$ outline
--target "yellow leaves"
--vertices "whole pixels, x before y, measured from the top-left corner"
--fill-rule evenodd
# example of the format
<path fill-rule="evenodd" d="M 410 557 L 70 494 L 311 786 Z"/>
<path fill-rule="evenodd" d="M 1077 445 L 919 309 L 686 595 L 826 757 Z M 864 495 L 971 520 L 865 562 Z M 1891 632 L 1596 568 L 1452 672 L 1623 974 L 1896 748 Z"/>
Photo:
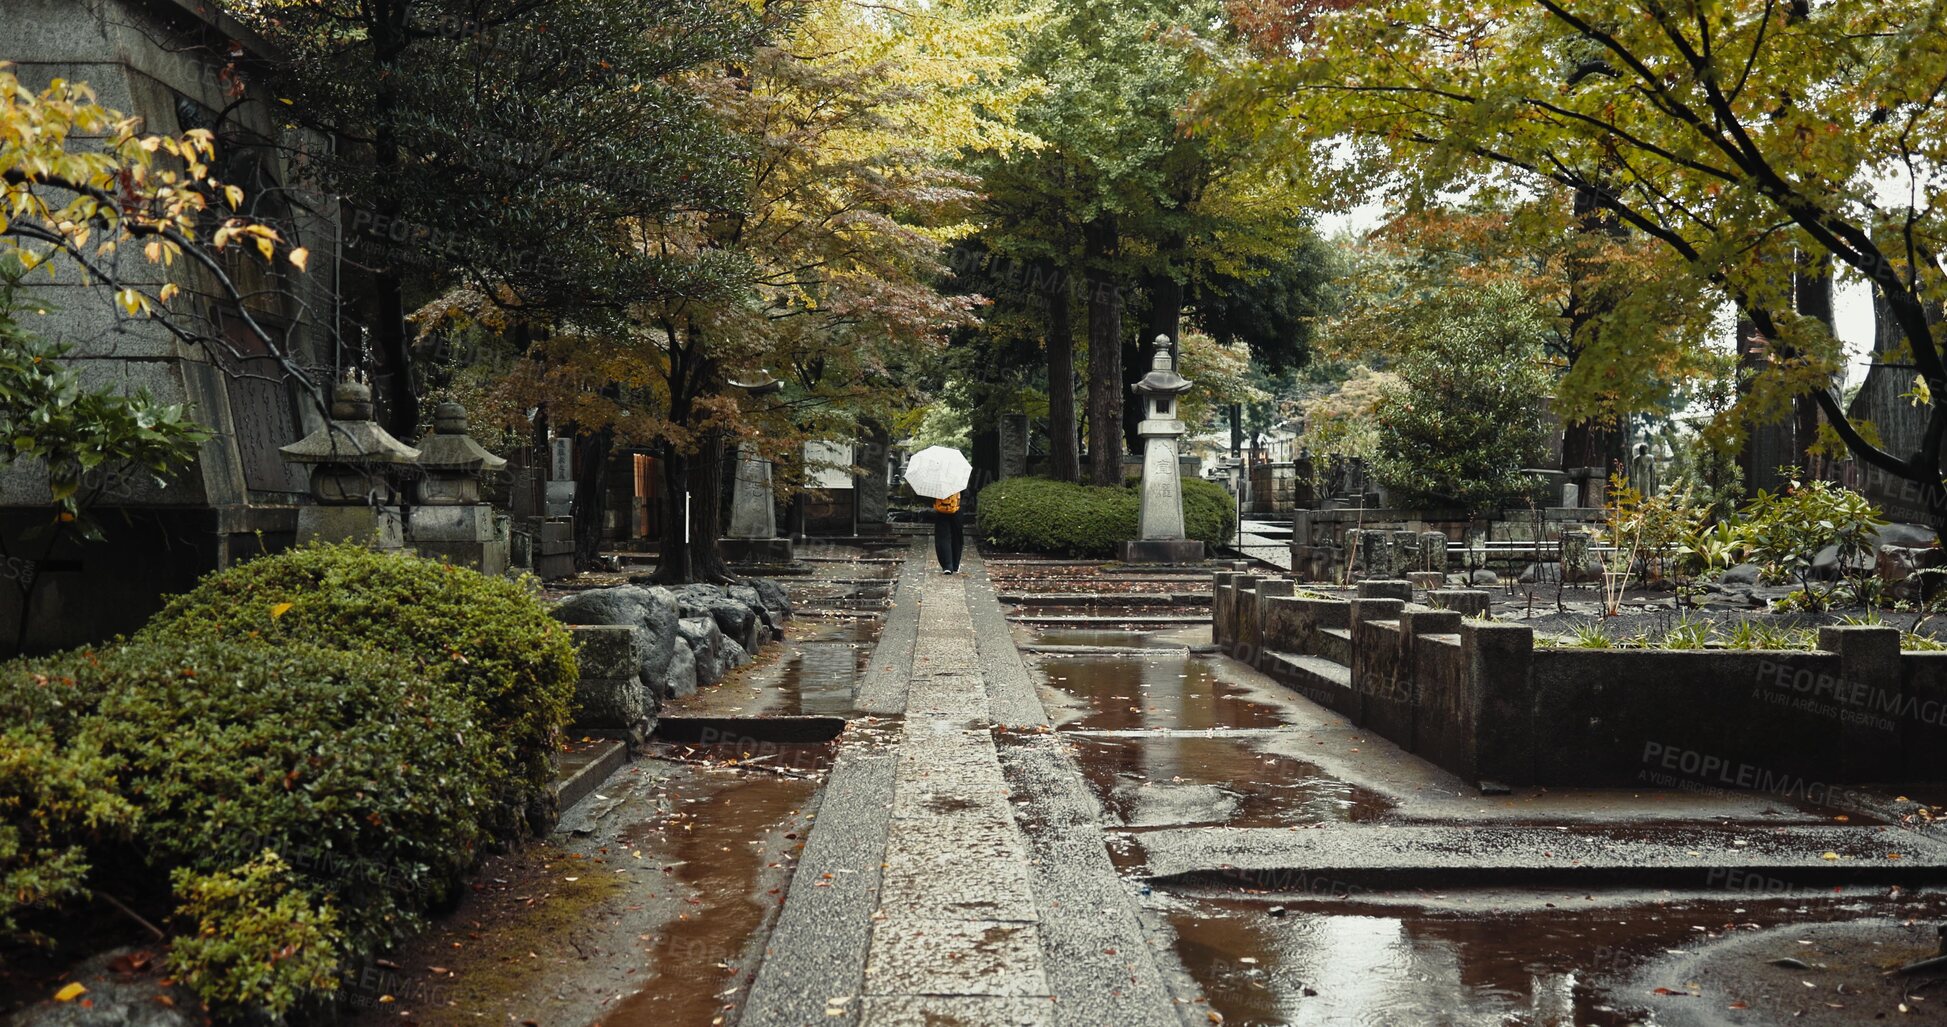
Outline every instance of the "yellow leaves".
<path fill-rule="evenodd" d="M 1924 376 L 1916 376 L 1911 389 L 1902 394 L 1902 398 L 1908 399 L 1912 406 L 1932 406 L 1931 388 Z"/>
<path fill-rule="evenodd" d="M 289 262 L 300 271 L 308 271 L 308 249 L 301 247 L 291 249 L 288 255 Z"/>
<path fill-rule="evenodd" d="M 167 303 L 180 293 L 180 287 L 175 283 L 165 283 L 159 291 L 159 301 Z"/>
<path fill-rule="evenodd" d="M 232 210 L 239 210 L 243 201 L 243 192 L 240 187 L 232 185 L 223 185 L 223 191 L 227 201 Z"/>
<path fill-rule="evenodd" d="M 70 1002 L 87 993 L 87 988 L 79 982 L 69 982 L 55 993 L 54 999 L 58 1002 Z"/>
<path fill-rule="evenodd" d="M 273 621 L 276 621 L 293 608 L 294 603 L 290 602 L 282 602 L 270 606 L 270 615 Z"/>

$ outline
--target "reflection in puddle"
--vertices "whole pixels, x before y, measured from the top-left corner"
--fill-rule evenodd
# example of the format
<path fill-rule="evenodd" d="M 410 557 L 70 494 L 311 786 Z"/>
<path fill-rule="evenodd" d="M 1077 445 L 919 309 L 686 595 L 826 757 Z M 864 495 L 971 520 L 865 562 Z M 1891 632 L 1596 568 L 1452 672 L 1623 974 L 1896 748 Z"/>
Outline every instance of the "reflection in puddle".
<path fill-rule="evenodd" d="M 1137 631 L 1110 629 L 1085 629 L 1033 626 L 1028 631 L 1028 643 L 1034 645 L 1182 648 L 1186 644 L 1175 637 L 1179 632 L 1152 631 Z"/>
<path fill-rule="evenodd" d="M 1276 708 L 1257 699 L 1246 689 L 1216 675 L 1214 658 L 1161 652 L 1154 656 L 1076 656 L 1049 659 L 1039 663 L 1049 689 L 1071 698 L 1066 704 L 1074 718 L 1060 725 L 1066 729 L 1106 730 L 1244 728 L 1281 726 L 1284 722 Z"/>
<path fill-rule="evenodd" d="M 1274 827 L 1331 822 L 1369 822 L 1379 819 L 1393 806 L 1385 797 L 1328 776 L 1313 765 L 1286 756 L 1260 753 L 1248 738 L 1159 736 L 1106 738 L 1070 734 L 1078 764 L 1104 806 L 1127 827 L 1222 825 L 1237 827 Z"/>
<path fill-rule="evenodd" d="M 778 704 L 767 712 L 788 715 L 849 715 L 853 710 L 853 700 L 860 674 L 867 665 L 880 627 L 876 621 L 838 621 L 823 623 L 794 639 L 793 652 L 786 658 L 775 682 Z"/>
<path fill-rule="evenodd" d="M 755 953 L 748 951 L 753 937 L 782 899 L 782 871 L 766 872 L 793 843 L 779 834 L 801 830 L 799 813 L 818 789 L 815 781 L 772 775 L 734 776 L 725 772 L 709 777 L 702 794 L 668 798 L 677 805 L 675 815 L 638 828 L 629 841 L 647 844 L 650 833 L 662 834 L 658 844 L 672 849 L 677 861 L 665 880 L 685 891 L 688 908 L 652 945 L 648 961 L 654 972 L 638 990 L 601 1019 L 607 1027 L 658 1027 L 665 1024 L 707 1024 L 738 1002 L 755 972 Z"/>
<path fill-rule="evenodd" d="M 1268 915 L 1264 905 L 1242 900 L 1203 900 L 1171 916 L 1180 955 L 1212 1005 L 1232 1025 L 1533 1025 L 1537 1027 L 1605 1026 L 1635 1023 L 1588 986 L 1586 972 L 1597 959 L 1616 960 L 1615 949 L 1605 947 L 1601 920 L 1584 914 L 1520 919 L 1406 920 L 1387 916 L 1292 914 L 1281 918 Z M 1639 936 L 1656 925 L 1643 925 L 1634 933 Z"/>

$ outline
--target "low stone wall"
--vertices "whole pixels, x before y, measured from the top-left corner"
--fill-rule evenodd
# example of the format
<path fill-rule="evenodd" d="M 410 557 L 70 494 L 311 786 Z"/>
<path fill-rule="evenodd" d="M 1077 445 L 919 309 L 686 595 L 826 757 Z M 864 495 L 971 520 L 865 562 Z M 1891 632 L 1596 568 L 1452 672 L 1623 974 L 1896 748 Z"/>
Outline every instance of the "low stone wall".
<path fill-rule="evenodd" d="M 619 737 L 638 745 L 654 728 L 656 716 L 669 697 L 691 694 L 745 664 L 761 646 L 781 636 L 790 608 L 784 589 L 772 582 L 756 578 L 746 584 L 729 586 L 689 585 L 676 588 L 625 586 L 585 591 L 563 600 L 553 610 L 555 618 L 571 626 L 580 670 L 574 731 L 600 737 Z"/>
<path fill-rule="evenodd" d="M 1866 626 L 1821 628 L 1818 649 L 1809 651 L 1660 650 L 1537 648 L 1531 628 L 1464 618 L 1458 611 L 1430 609 L 1398 599 L 1400 582 L 1365 582 L 1351 601 L 1290 596 L 1289 583 L 1219 571 L 1213 596 L 1214 636 L 1227 652 L 1297 686 L 1309 697 L 1470 782 L 1512 785 L 1586 786 L 1759 791 L 1815 802 L 1834 784 L 1947 780 L 1947 653 L 1901 653 L 1896 629 Z M 1320 660 L 1345 665 L 1342 674 Z"/>

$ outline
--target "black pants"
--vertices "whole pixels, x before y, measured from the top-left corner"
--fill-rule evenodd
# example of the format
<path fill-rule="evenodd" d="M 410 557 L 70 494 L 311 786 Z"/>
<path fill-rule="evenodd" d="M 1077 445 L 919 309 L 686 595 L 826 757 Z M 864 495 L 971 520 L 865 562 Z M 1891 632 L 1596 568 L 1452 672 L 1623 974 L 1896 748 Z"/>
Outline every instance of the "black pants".
<path fill-rule="evenodd" d="M 964 543 L 962 527 L 959 513 L 943 513 L 935 512 L 935 538 L 936 556 L 942 570 L 958 572 Z"/>

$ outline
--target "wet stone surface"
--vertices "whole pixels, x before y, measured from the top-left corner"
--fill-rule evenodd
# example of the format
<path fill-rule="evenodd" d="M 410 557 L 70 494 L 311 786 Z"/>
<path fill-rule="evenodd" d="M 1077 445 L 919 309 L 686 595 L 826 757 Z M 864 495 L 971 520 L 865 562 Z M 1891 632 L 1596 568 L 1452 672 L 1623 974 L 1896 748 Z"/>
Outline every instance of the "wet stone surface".
<path fill-rule="evenodd" d="M 1261 752 L 1262 738 L 1167 735 L 1134 737 L 1071 733 L 1067 736 L 1085 776 L 1109 815 L 1126 828 L 1189 826 L 1273 827 L 1330 822 L 1367 822 L 1381 819 L 1394 805 L 1382 796 L 1324 774 L 1317 767 L 1288 756 Z"/>
<path fill-rule="evenodd" d="M 1081 655 L 1039 659 L 1036 665 L 1041 674 L 1043 699 L 1064 730 L 1112 730 L 1266 728 L 1286 723 L 1266 692 L 1239 683 L 1227 676 L 1218 657 L 1160 651 L 1154 655 Z"/>
<path fill-rule="evenodd" d="M 1761 896 L 1669 898 L 1650 893 L 1631 896 L 1539 895 L 1517 912 L 1478 908 L 1520 898 L 1504 894 L 1453 907 L 1434 900 L 1410 912 L 1336 902 L 1293 908 L 1304 896 L 1167 896 L 1151 903 L 1176 936 L 1176 950 L 1208 1005 L 1229 1025 L 1418 1024 L 1618 1027 L 1638 1023 L 1752 1024 L 1947 1021 L 1947 995 L 1908 1001 L 1908 1013 L 1897 1012 L 1903 990 L 1880 982 L 1880 964 L 1906 958 L 1919 932 L 1897 926 L 1906 920 L 1936 921 L 1944 909 L 1941 896 L 1890 899 L 1883 893 L 1779 899 Z M 1817 947 L 1829 921 L 1846 921 L 1870 912 L 1879 914 L 1882 951 L 1859 949 L 1828 955 Z M 1726 964 L 1715 987 L 1673 972 L 1696 954 L 1725 944 L 1753 949 Z M 1847 960 L 1856 979 L 1851 988 L 1839 988 Z M 1778 998 L 1761 1011 L 1761 994 Z"/>

